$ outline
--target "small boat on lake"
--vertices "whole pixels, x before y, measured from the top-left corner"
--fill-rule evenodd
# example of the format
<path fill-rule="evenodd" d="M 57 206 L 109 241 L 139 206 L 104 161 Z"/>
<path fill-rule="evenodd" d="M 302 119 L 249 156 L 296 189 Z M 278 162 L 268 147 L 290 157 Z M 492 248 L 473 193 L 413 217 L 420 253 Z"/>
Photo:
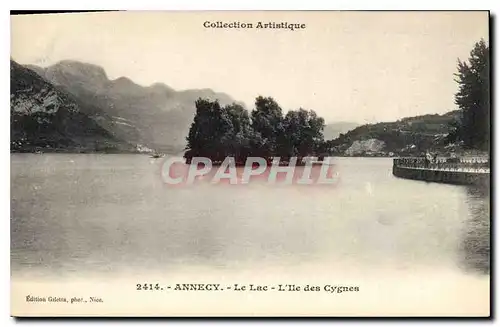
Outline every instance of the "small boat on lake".
<path fill-rule="evenodd" d="M 157 152 L 155 152 L 151 154 L 151 158 L 161 158 L 165 156 L 165 154 Z"/>

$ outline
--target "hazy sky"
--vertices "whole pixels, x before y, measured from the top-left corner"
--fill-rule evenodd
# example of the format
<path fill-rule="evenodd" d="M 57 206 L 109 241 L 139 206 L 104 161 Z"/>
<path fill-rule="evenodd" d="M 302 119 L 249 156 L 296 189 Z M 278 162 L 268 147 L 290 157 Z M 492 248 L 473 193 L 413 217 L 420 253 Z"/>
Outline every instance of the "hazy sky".
<path fill-rule="evenodd" d="M 488 12 L 115 12 L 101 13 L 15 16 L 11 17 L 11 57 L 20 63 L 48 66 L 66 58 L 101 65 L 111 79 L 125 75 L 142 86 L 162 82 L 176 89 L 207 88 L 226 93 L 252 108 L 255 97 L 259 95 L 272 96 L 287 110 L 301 107 L 314 110 L 329 122 L 340 121 L 369 122 L 394 120 L 402 117 L 430 113 L 442 113 L 454 109 L 453 96 L 458 88 L 453 75 L 456 70 L 457 58 L 466 59 L 475 42 L 482 38 L 488 41 Z M 307 24 L 305 29 L 293 31 L 255 28 L 258 21 L 265 23 L 271 21 Z M 205 21 L 242 22 L 254 24 L 254 29 L 208 29 L 203 26 Z"/>

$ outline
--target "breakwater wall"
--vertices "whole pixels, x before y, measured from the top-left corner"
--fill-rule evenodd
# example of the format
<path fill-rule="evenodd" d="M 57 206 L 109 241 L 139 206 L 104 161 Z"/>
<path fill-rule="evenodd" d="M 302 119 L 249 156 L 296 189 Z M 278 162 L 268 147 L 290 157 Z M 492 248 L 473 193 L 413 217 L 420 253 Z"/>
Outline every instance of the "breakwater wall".
<path fill-rule="evenodd" d="M 442 163 L 438 166 L 429 164 L 423 166 L 412 163 L 408 164 L 408 159 L 394 159 L 392 172 L 394 176 L 401 178 L 423 181 L 461 185 L 489 185 L 490 179 L 490 173 L 489 168 L 484 167 L 474 168 L 467 166 L 460 166 L 455 163 L 448 165 Z"/>

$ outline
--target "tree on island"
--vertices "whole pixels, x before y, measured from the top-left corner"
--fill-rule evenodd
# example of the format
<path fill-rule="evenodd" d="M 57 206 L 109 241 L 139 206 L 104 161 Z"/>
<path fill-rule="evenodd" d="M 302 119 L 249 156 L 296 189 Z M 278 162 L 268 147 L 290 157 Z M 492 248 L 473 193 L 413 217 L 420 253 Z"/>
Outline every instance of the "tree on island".
<path fill-rule="evenodd" d="M 317 154 L 318 150 L 324 140 L 323 131 L 325 124 L 323 118 L 317 116 L 317 114 L 313 111 L 308 111 L 301 108 L 301 109 L 294 111 L 289 111 L 285 117 L 284 122 L 284 139 L 286 143 L 282 148 L 287 150 L 286 155 L 293 156 L 305 157 L 313 154 Z"/>
<path fill-rule="evenodd" d="M 460 120 L 451 125 L 451 131 L 448 137 L 448 142 L 453 142 L 462 141 L 465 148 L 484 150 L 489 150 L 490 140 L 490 59 L 489 45 L 488 47 L 483 39 L 476 43 L 470 54 L 468 61 L 469 62 L 458 60 L 458 70 L 456 82 L 459 84 L 459 89 L 455 96 L 455 103 L 461 111 L 461 115 Z"/>
<path fill-rule="evenodd" d="M 250 113 L 240 105 L 234 104 L 221 107 L 218 101 L 212 101 L 200 98 L 196 102 L 196 113 L 187 138 L 187 145 L 184 157 L 190 162 L 192 157 L 197 156 L 207 157 L 216 162 L 222 162 L 226 156 L 234 157 L 237 163 L 244 163 L 249 156 L 255 156 L 267 158 L 280 157 L 285 161 L 292 156 L 316 156 L 323 142 L 324 119 L 318 116 L 315 112 L 302 109 L 290 111 L 283 117 L 283 111 L 279 105 L 273 98 L 258 96 L 255 102 L 255 107 Z"/>
<path fill-rule="evenodd" d="M 239 104 L 231 104 L 222 109 L 228 115 L 231 122 L 231 129 L 223 136 L 223 142 L 225 149 L 225 156 L 232 156 L 238 162 L 247 157 L 251 151 L 253 144 L 250 140 L 254 138 L 253 132 L 251 127 L 251 123 L 248 111 Z"/>
<path fill-rule="evenodd" d="M 232 123 L 230 118 L 226 111 L 222 109 L 218 101 L 213 102 L 199 98 L 195 103 L 196 107 L 196 113 L 187 138 L 189 151 L 188 156 L 192 153 L 198 156 L 209 156 L 217 160 L 224 157 L 225 145 L 227 142 L 226 135 L 232 130 Z"/>
<path fill-rule="evenodd" d="M 262 157 L 270 157 L 276 155 L 282 151 L 280 143 L 284 135 L 283 116 L 283 112 L 280 106 L 273 98 L 269 97 L 265 98 L 260 96 L 256 98 L 255 104 L 255 108 L 251 113 L 253 131 L 258 135 L 260 135 L 259 140 L 262 144 L 256 144 L 259 148 L 258 153 L 257 154 Z"/>

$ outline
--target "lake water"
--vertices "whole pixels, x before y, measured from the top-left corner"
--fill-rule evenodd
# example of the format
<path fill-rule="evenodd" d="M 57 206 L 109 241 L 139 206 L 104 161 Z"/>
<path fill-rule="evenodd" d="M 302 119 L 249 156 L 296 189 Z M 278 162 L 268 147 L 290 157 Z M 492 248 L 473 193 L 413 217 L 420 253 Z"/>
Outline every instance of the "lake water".
<path fill-rule="evenodd" d="M 92 278 L 110 279 L 141 274 L 162 276 L 179 274 L 196 269 L 213 272 L 217 277 L 237 272 L 257 276 L 273 272 L 290 276 L 294 274 L 355 277 L 358 282 L 375 275 L 412 277 L 421 280 L 447 281 L 449 276 L 489 280 L 490 235 L 489 196 L 485 191 L 466 187 L 398 179 L 392 176 L 392 160 L 387 158 L 339 158 L 334 161 L 340 180 L 335 186 L 284 186 L 256 183 L 243 186 L 207 185 L 173 188 L 161 179 L 162 159 L 153 159 L 143 155 L 122 155 L 12 154 L 11 159 L 11 268 L 13 277 L 37 279 Z"/>
<path fill-rule="evenodd" d="M 257 182 L 238 186 L 201 183 L 182 187 L 173 187 L 164 183 L 162 176 L 163 159 L 153 159 L 143 155 L 124 155 L 12 154 L 11 159 L 11 302 L 14 314 L 31 315 L 74 314 L 157 315 L 311 315 L 482 316 L 489 315 L 489 266 L 490 242 L 489 196 L 485 190 L 399 179 L 391 175 L 392 161 L 386 158 L 339 158 L 334 160 L 334 168 L 340 178 L 335 185 L 272 185 Z M 266 292 L 258 294 L 232 291 L 220 292 L 143 292 L 135 290 L 138 283 L 197 283 L 247 284 L 316 286 L 323 291 L 324 285 L 357 286 L 359 291 L 332 295 L 327 292 Z M 26 303 L 26 295 L 79 297 L 100 296 L 105 302 L 97 306 L 57 304 L 47 305 Z"/>

